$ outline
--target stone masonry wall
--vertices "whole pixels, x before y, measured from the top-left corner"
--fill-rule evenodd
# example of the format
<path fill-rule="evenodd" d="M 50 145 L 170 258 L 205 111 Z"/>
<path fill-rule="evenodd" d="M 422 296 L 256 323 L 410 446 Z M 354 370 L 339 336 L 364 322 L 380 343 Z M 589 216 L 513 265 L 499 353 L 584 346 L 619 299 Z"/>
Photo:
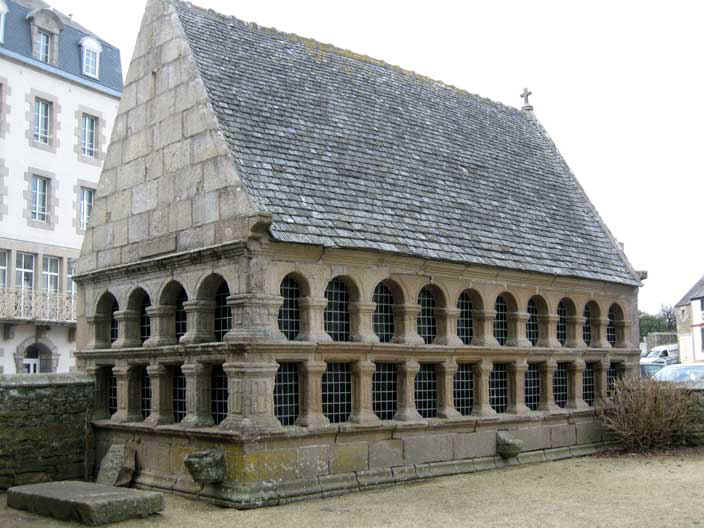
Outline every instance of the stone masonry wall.
<path fill-rule="evenodd" d="M 56 480 L 84 479 L 87 452 L 86 448 L 90 439 L 89 420 L 93 410 L 94 394 L 94 384 L 91 379 L 68 374 L 0 376 L 0 490 L 17 485 Z"/>

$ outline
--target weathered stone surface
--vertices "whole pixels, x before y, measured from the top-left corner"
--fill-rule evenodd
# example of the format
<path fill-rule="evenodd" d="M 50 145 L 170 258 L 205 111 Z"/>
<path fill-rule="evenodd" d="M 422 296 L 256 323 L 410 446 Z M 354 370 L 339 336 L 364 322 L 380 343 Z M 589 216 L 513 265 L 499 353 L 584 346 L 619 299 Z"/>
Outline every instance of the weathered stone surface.
<path fill-rule="evenodd" d="M 15 487 L 7 491 L 7 503 L 9 507 L 34 513 L 66 521 L 74 521 L 93 526 L 107 524 L 140 517 L 147 517 L 163 510 L 164 506 L 162 493 L 123 489 L 91 483 L 74 481 L 63 481 Z"/>
<path fill-rule="evenodd" d="M 523 441 L 523 451 L 531 451 L 543 449 L 550 447 L 550 440 L 549 431 L 543 427 L 529 427 L 510 431 L 510 434 L 515 438 Z"/>
<path fill-rule="evenodd" d="M 459 433 L 453 436 L 454 459 L 460 459 L 493 456 L 496 452 L 496 432 L 493 430 L 487 430 L 473 433 Z"/>
<path fill-rule="evenodd" d="M 335 445 L 332 450 L 331 467 L 331 472 L 334 474 L 345 473 L 369 469 L 369 448 L 367 442 L 355 442 Z"/>
<path fill-rule="evenodd" d="M 453 455 L 452 442 L 452 435 L 447 435 L 430 434 L 428 435 L 410 436 L 403 438 L 406 463 L 416 463 L 414 464 L 440 461 L 451 460 Z"/>
<path fill-rule="evenodd" d="M 403 442 L 399 439 L 387 440 L 370 443 L 369 448 L 369 463 L 370 469 L 382 467 L 386 467 L 399 466 L 403 464 Z"/>
<path fill-rule="evenodd" d="M 194 481 L 203 484 L 209 484 L 222 482 L 225 478 L 225 461 L 224 450 L 211 450 L 201 451 L 192 453 L 186 457 L 184 463 L 187 470 L 188 470 Z"/>
<path fill-rule="evenodd" d="M 523 448 L 524 443 L 522 440 L 515 438 L 509 433 L 505 431 L 497 431 L 496 438 L 497 443 L 496 448 L 497 454 L 504 459 L 516 458 Z"/>
<path fill-rule="evenodd" d="M 94 384 L 90 378 L 66 374 L 39 374 L 34 375 L 0 376 L 0 490 L 13 486 L 47 481 L 84 478 L 87 446 L 91 438 L 86 419 L 91 415 L 94 403 Z"/>
<path fill-rule="evenodd" d="M 574 425 L 558 425 L 549 427 L 551 442 L 551 447 L 555 448 L 569 446 L 576 443 L 576 429 Z"/>
<path fill-rule="evenodd" d="M 98 475 L 96 483 L 101 485 L 121 487 L 128 486 L 131 482 L 135 472 L 136 452 L 135 448 L 129 444 L 113 444 L 101 461 Z"/>

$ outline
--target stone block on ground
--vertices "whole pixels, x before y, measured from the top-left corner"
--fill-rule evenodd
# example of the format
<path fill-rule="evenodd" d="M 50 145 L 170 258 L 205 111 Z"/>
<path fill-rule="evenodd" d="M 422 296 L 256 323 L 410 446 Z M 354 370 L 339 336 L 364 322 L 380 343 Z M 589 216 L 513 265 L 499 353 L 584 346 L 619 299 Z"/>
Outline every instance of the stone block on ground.
<path fill-rule="evenodd" d="M 92 526 L 108 524 L 134 518 L 143 518 L 162 511 L 164 507 L 163 495 L 157 492 L 141 491 L 76 481 L 61 481 L 15 487 L 8 490 L 7 497 L 8 507 L 66 521 L 75 521 Z"/>
<path fill-rule="evenodd" d="M 108 486 L 127 487 L 132 481 L 135 471 L 136 451 L 134 447 L 129 444 L 113 444 L 101 461 L 98 476 L 96 480 L 97 484 Z"/>

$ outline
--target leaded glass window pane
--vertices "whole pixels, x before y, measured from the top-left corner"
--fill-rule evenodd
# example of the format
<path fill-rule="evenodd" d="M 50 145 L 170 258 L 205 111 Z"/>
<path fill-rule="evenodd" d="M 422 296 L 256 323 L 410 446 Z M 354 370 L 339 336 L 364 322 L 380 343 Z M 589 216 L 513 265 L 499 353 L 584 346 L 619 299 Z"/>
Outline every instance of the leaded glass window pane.
<path fill-rule="evenodd" d="M 471 414 L 473 408 L 474 384 L 473 368 L 471 364 L 461 363 L 458 367 L 454 377 L 453 390 L 454 404 L 456 409 L 461 415 L 466 416 Z"/>
<path fill-rule="evenodd" d="M 560 301 L 558 305 L 557 312 L 558 317 L 557 326 L 557 337 L 562 346 L 564 346 L 566 342 L 567 338 L 567 321 L 568 313 L 567 308 L 564 302 Z"/>
<path fill-rule="evenodd" d="M 507 304 L 503 296 L 499 296 L 496 301 L 495 305 L 496 317 L 494 323 L 494 335 L 500 345 L 504 346 L 507 340 L 508 334 L 508 309 Z"/>
<path fill-rule="evenodd" d="M 525 376 L 525 403 L 528 408 L 533 411 L 537 411 L 539 409 L 541 393 L 541 376 L 539 364 L 529 363 Z"/>
<path fill-rule="evenodd" d="M 187 315 L 183 303 L 187 301 L 187 296 L 185 290 L 181 289 L 177 298 L 175 310 L 175 317 L 176 335 L 177 341 L 186 334 L 187 330 Z"/>
<path fill-rule="evenodd" d="M 276 374 L 274 392 L 274 408 L 276 416 L 283 426 L 289 426 L 294 425 L 299 416 L 299 372 L 297 363 L 285 363 L 280 363 Z"/>
<path fill-rule="evenodd" d="M 377 363 L 375 371 L 373 375 L 372 389 L 373 407 L 375 413 L 377 417 L 382 420 L 392 420 L 397 411 L 397 364 Z"/>
<path fill-rule="evenodd" d="M 615 322 L 617 318 L 616 309 L 613 305 L 609 310 L 608 315 L 607 336 L 607 340 L 612 346 L 616 346 L 616 329 Z"/>
<path fill-rule="evenodd" d="M 489 384 L 489 405 L 498 413 L 503 413 L 507 412 L 509 399 L 508 390 L 508 368 L 506 364 L 494 364 L 490 375 Z"/>
<path fill-rule="evenodd" d="M 211 372 L 211 412 L 215 425 L 219 424 L 227 417 L 228 411 L 228 381 L 222 365 L 213 365 Z"/>
<path fill-rule="evenodd" d="M 392 341 L 395 332 L 394 319 L 394 301 L 392 293 L 389 287 L 380 282 L 375 289 L 373 297 L 373 301 L 376 305 L 373 317 L 373 325 L 375 334 L 378 336 L 381 343 L 388 343 Z"/>
<path fill-rule="evenodd" d="M 415 380 L 415 400 L 418 413 L 425 418 L 432 418 L 437 417 L 438 404 L 437 399 L 437 381 L 435 365 L 431 364 L 421 364 Z"/>
<path fill-rule="evenodd" d="M 436 302 L 433 293 L 427 288 L 423 288 L 420 292 L 418 298 L 418 303 L 420 307 L 420 311 L 417 320 L 417 332 L 423 339 L 426 344 L 431 344 L 435 339 L 437 335 L 437 322 L 435 316 L 435 310 Z"/>
<path fill-rule="evenodd" d="M 591 311 L 589 306 L 586 306 L 584 310 L 583 317 L 584 315 L 585 320 L 583 328 L 583 340 L 587 346 L 591 346 L 592 335 L 591 326 Z"/>
<path fill-rule="evenodd" d="M 141 367 L 141 414 L 143 419 L 146 419 L 151 413 L 151 403 L 152 399 L 151 382 L 146 367 Z"/>
<path fill-rule="evenodd" d="M 226 283 L 223 281 L 216 292 L 215 299 L 215 312 L 214 316 L 215 332 L 215 341 L 220 342 L 224 341 L 224 337 L 232 328 L 232 317 L 231 308 L 228 304 L 227 300 L 230 295 L 229 289 Z"/>
<path fill-rule="evenodd" d="M 526 334 L 528 339 L 534 347 L 537 344 L 539 335 L 538 313 L 538 309 L 537 304 L 532 298 L 528 303 L 527 309 L 529 317 L 526 323 Z"/>
<path fill-rule="evenodd" d="M 588 362 L 585 364 L 585 368 L 583 376 L 583 400 L 590 406 L 594 406 L 595 396 L 595 368 L 593 362 Z"/>
<path fill-rule="evenodd" d="M 349 363 L 339 363 L 331 362 L 327 364 L 327 368 L 323 375 L 322 382 L 322 405 L 324 415 L 328 418 L 331 423 L 340 423 L 348 421 L 352 410 L 352 392 L 351 369 Z"/>
<path fill-rule="evenodd" d="M 173 389 L 172 394 L 172 403 L 175 423 L 181 422 L 186 415 L 186 379 L 179 365 L 174 370 L 172 385 Z"/>
<path fill-rule="evenodd" d="M 296 280 L 290 277 L 286 277 L 282 282 L 280 288 L 280 293 L 283 298 L 283 303 L 278 314 L 278 322 L 279 330 L 285 335 L 288 340 L 295 340 L 300 331 L 300 326 L 301 322 L 299 305 L 300 289 Z"/>
<path fill-rule="evenodd" d="M 465 345 L 469 345 L 471 343 L 473 336 L 473 323 L 472 312 L 473 308 L 471 298 L 468 293 L 462 293 L 458 300 L 457 307 L 460 311 L 457 324 L 457 335 Z"/>
<path fill-rule="evenodd" d="M 339 278 L 334 278 L 327 286 L 325 293 L 328 303 L 324 312 L 325 331 L 330 335 L 333 340 L 343 342 L 350 341 L 350 325 L 349 302 L 349 295 L 347 286 L 343 280 Z"/>
<path fill-rule="evenodd" d="M 553 375 L 553 392 L 555 403 L 558 407 L 565 408 L 568 400 L 569 386 L 569 363 L 563 362 L 559 362 L 557 365 Z"/>
<path fill-rule="evenodd" d="M 151 335 L 151 323 L 149 315 L 147 314 L 147 310 L 151 305 L 150 299 L 145 296 L 142 303 L 140 313 L 140 339 L 143 344 Z"/>

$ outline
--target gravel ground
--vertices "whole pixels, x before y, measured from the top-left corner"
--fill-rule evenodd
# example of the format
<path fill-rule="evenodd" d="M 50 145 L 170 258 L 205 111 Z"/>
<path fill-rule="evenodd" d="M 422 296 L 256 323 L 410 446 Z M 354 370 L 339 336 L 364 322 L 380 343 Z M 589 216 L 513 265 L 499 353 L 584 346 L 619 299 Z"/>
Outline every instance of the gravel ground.
<path fill-rule="evenodd" d="M 441 478 L 403 486 L 277 507 L 246 511 L 224 509 L 168 495 L 166 510 L 160 515 L 146 519 L 119 523 L 118 527 L 211 528 L 245 526 L 249 527 L 310 528 L 336 525 L 340 528 L 353 527 L 471 527 L 627 527 L 704 526 L 704 449 L 653 456 L 603 456 L 508 468 L 503 470 Z M 43 528 L 77 526 L 7 509 L 4 493 L 0 498 L 0 528 Z"/>

